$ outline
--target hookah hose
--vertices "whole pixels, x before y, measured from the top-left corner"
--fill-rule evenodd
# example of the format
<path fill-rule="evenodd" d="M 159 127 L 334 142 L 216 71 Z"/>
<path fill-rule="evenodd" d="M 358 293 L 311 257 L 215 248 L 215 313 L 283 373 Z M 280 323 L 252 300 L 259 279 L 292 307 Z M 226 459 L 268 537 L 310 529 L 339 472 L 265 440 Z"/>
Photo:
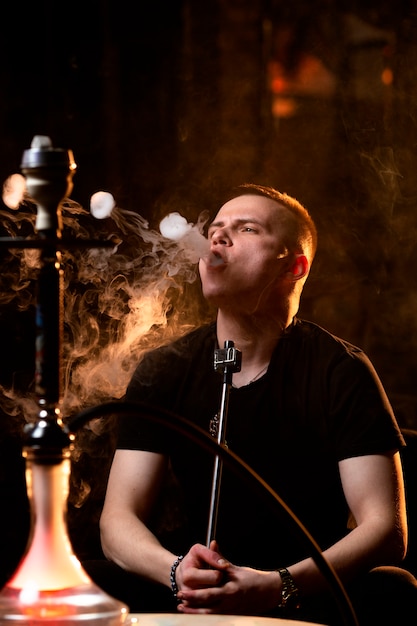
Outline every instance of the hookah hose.
<path fill-rule="evenodd" d="M 142 403 L 136 403 L 121 401 L 114 401 L 101 404 L 84 410 L 66 421 L 65 427 L 71 433 L 76 433 L 80 428 L 91 420 L 108 415 L 121 414 L 135 416 L 139 415 L 170 428 L 187 437 L 207 451 L 216 455 L 242 480 L 265 501 L 266 505 L 271 509 L 271 513 L 282 519 L 289 525 L 299 542 L 306 546 L 317 566 L 329 584 L 344 620 L 345 626 L 359 626 L 349 598 L 337 574 L 322 554 L 321 549 L 304 526 L 278 494 L 247 464 L 237 455 L 224 445 L 217 442 L 211 435 L 182 417 L 170 411 Z"/>

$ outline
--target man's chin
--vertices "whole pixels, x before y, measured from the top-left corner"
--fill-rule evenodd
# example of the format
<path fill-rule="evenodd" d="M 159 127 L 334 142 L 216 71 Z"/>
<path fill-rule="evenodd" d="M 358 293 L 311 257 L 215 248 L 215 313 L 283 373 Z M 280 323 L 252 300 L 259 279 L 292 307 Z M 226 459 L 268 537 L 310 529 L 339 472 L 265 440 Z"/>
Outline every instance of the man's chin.
<path fill-rule="evenodd" d="M 210 289 L 203 290 L 203 294 L 205 299 L 210 305 L 214 307 L 218 307 L 228 305 L 231 301 L 231 293 L 227 292 L 223 289 L 218 289 L 212 288 Z"/>

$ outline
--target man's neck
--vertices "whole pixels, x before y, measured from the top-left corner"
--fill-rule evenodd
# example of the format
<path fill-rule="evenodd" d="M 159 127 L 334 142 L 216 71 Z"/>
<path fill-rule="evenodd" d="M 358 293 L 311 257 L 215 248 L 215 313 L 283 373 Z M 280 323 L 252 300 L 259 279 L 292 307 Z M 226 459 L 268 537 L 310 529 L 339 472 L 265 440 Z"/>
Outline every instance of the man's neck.
<path fill-rule="evenodd" d="M 232 340 L 235 346 L 242 354 L 242 364 L 241 371 L 233 376 L 235 386 L 244 386 L 256 378 L 260 372 L 266 371 L 275 348 L 283 332 L 292 323 L 292 317 L 286 315 L 262 317 L 254 315 L 245 316 L 219 309 L 217 319 L 217 335 L 219 346 L 223 347 L 225 340 Z"/>

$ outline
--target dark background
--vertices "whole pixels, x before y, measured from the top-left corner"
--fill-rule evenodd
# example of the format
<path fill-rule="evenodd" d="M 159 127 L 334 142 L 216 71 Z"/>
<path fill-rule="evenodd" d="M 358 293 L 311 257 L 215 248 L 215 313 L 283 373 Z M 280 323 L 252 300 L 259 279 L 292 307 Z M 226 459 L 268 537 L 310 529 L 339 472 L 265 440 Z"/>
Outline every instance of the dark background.
<path fill-rule="evenodd" d="M 139 213 L 155 225 L 168 211 L 177 210 L 194 222 L 202 210 L 217 211 L 220 194 L 229 186 L 243 182 L 267 183 L 295 196 L 308 207 L 319 227 L 320 249 L 299 312 L 365 349 L 377 368 L 402 426 L 417 426 L 416 356 L 417 340 L 417 162 L 417 1 L 372 1 L 192 0 L 134 3 L 123 0 L 76 0 L 67 4 L 42 0 L 2 5 L 0 47 L 0 182 L 19 170 L 21 156 L 35 135 L 49 135 L 56 147 L 72 149 L 78 166 L 72 198 L 88 209 L 90 195 L 98 190 L 110 190 L 122 208 Z M 7 382 L 31 351 L 32 334 L 24 315 L 1 311 L 2 385 Z"/>
<path fill-rule="evenodd" d="M 0 44 L 1 123 L 0 180 L 19 170 L 22 151 L 29 147 L 34 134 L 49 134 L 55 146 L 72 149 L 78 166 L 72 197 L 88 209 L 90 194 L 102 189 L 111 191 L 121 207 L 138 212 L 154 223 L 173 208 L 194 220 L 203 209 L 216 210 L 223 188 L 246 180 L 272 185 L 294 195 L 310 209 L 320 229 L 320 252 L 304 296 L 302 313 L 364 348 L 373 359 L 402 421 L 416 424 L 415 394 L 417 330 L 416 251 L 416 103 L 417 11 L 415 2 L 296 1 L 226 0 L 209 1 L 175 0 L 163 4 L 106 0 L 75 1 L 63 7 L 57 2 L 45 1 L 14 3 L 3 8 Z M 282 80 L 271 89 L 271 62 L 280 66 Z"/>

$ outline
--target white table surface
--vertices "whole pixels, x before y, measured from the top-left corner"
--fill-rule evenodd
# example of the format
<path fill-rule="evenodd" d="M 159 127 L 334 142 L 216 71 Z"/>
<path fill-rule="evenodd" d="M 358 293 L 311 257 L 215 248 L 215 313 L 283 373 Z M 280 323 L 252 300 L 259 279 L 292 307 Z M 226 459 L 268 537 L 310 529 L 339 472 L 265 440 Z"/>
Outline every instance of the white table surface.
<path fill-rule="evenodd" d="M 151 613 L 147 613 L 135 614 L 133 613 L 128 615 L 127 624 L 129 626 L 228 626 L 314 626 L 311 622 L 307 622 L 295 620 L 289 620 L 281 618 L 272 618 L 252 616 L 219 615 L 209 614 Z"/>

